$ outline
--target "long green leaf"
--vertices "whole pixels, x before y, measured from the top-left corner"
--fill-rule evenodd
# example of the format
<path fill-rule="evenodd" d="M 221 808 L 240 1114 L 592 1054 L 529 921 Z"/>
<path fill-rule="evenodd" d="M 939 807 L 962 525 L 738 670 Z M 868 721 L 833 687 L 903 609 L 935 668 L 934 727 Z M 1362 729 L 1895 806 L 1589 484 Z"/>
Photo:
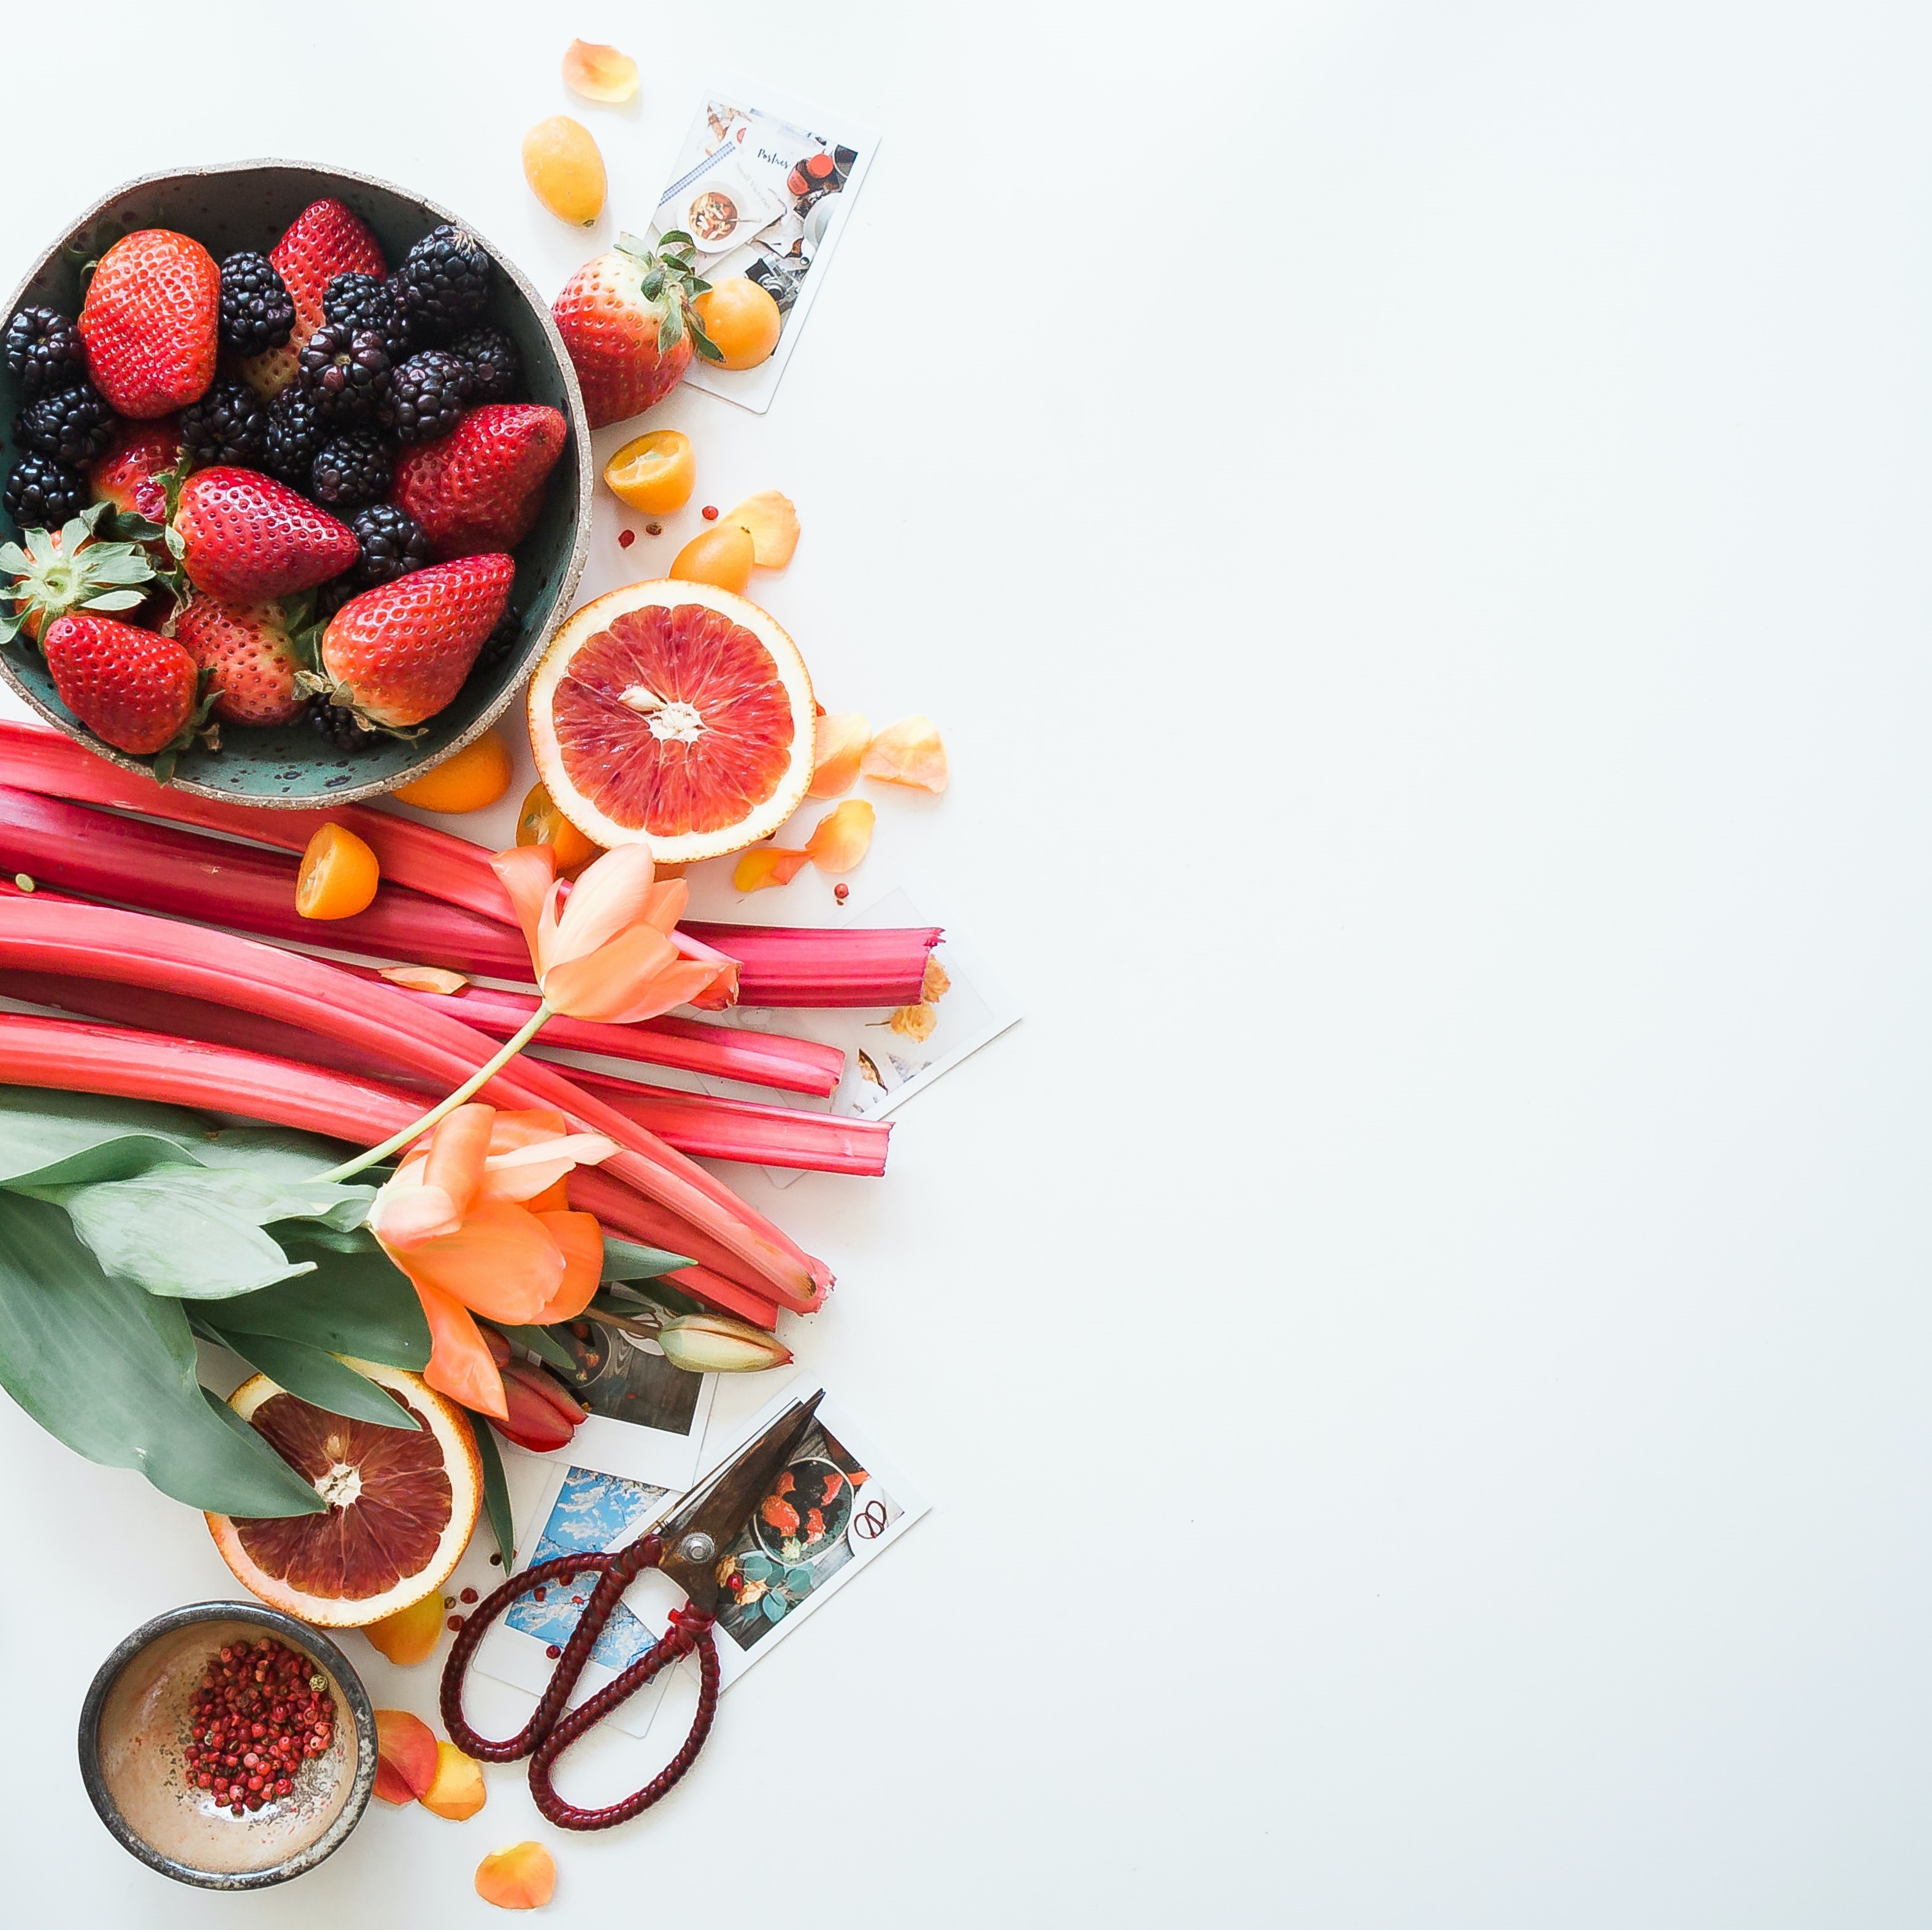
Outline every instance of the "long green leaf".
<path fill-rule="evenodd" d="M 0 1089 L 0 1187 L 76 1184 L 133 1176 L 159 1165 L 196 1163 L 189 1137 L 197 1131 L 196 1116 L 180 1109 L 137 1101 L 104 1099 L 94 1095 L 10 1087 Z"/>
<path fill-rule="evenodd" d="M 428 1328 L 414 1290 L 388 1257 L 373 1246 L 364 1254 L 344 1253 L 296 1243 L 289 1248 L 291 1256 L 313 1263 L 315 1271 L 302 1277 L 224 1301 L 205 1313 L 228 1331 L 283 1337 L 339 1354 L 419 1371 L 429 1362 L 431 1344 Z"/>
<path fill-rule="evenodd" d="M 405 1431 L 418 1431 L 420 1424 L 387 1391 L 333 1353 L 300 1341 L 241 1331 L 232 1332 L 208 1320 L 196 1323 L 218 1342 L 288 1392 L 325 1411 Z"/>
<path fill-rule="evenodd" d="M 514 1522 L 506 1477 L 496 1438 L 485 1418 L 465 1410 L 477 1445 L 482 1471 L 484 1504 L 506 1576 L 514 1565 Z"/>
<path fill-rule="evenodd" d="M 606 1235 L 603 1241 L 604 1257 L 602 1277 L 608 1281 L 654 1277 L 694 1264 L 688 1257 Z"/>
<path fill-rule="evenodd" d="M 182 1307 L 106 1274 L 62 1211 L 52 1205 L 0 1192 L 0 1384 L 40 1425 L 83 1456 L 106 1465 L 136 1468 L 161 1491 L 196 1508 L 232 1514 L 267 1517 L 322 1511 L 321 1499 L 247 1425 L 217 1417 L 196 1379 L 194 1345 Z"/>
<path fill-rule="evenodd" d="M 574 1376 L 578 1371 L 578 1364 L 571 1355 L 557 1342 L 545 1327 L 531 1325 L 506 1325 L 500 1329 L 506 1338 L 536 1354 L 540 1359 Z"/>

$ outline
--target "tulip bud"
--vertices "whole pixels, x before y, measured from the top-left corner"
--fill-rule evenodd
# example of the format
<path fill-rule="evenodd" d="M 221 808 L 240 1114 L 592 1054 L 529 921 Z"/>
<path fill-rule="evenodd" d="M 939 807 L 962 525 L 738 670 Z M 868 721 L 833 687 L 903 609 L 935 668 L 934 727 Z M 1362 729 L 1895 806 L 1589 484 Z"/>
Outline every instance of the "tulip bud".
<path fill-rule="evenodd" d="M 664 1353 L 676 1367 L 692 1372 L 755 1372 L 788 1364 L 794 1358 L 790 1349 L 776 1337 L 745 1322 L 712 1313 L 681 1316 L 664 1324 L 656 1337 Z"/>

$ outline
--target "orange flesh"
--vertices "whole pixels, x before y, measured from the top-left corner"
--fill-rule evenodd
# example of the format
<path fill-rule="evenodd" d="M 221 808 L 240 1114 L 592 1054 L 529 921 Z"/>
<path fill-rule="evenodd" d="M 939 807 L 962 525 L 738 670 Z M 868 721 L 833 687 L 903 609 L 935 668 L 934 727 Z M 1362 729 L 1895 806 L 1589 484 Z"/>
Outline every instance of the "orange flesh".
<path fill-rule="evenodd" d="M 367 909 L 374 899 L 380 879 L 380 868 L 374 851 L 364 839 L 331 822 L 318 829 L 304 851 L 296 885 L 296 910 L 304 917 L 326 920 L 352 916 Z"/>
<path fill-rule="evenodd" d="M 582 833 L 560 812 L 544 785 L 540 782 L 527 793 L 520 808 L 515 841 L 520 846 L 549 843 L 554 852 L 558 872 L 570 877 L 599 855 L 602 849 Z"/>
<path fill-rule="evenodd" d="M 721 612 L 693 603 L 670 608 L 655 605 L 622 614 L 577 651 L 556 689 L 551 709 L 559 753 L 572 786 L 612 821 L 659 838 L 712 831 L 737 825 L 774 794 L 790 768 L 794 732 L 790 706 L 773 658 L 756 635 Z"/>
<path fill-rule="evenodd" d="M 439 1439 L 424 1415 L 399 1401 L 422 1424 L 418 1433 L 384 1427 L 326 1412 L 285 1393 L 278 1393 L 256 1408 L 250 1422 L 299 1475 L 322 1485 L 326 1499 L 332 1487 L 356 1485 L 339 1471 L 352 1469 L 360 1489 L 347 1505 L 331 1505 L 326 1514 L 277 1519 L 236 1518 L 233 1525 L 242 1545 L 260 1570 L 304 1594 L 326 1599 L 360 1601 L 381 1595 L 431 1562 L 452 1517 L 454 1499 Z"/>

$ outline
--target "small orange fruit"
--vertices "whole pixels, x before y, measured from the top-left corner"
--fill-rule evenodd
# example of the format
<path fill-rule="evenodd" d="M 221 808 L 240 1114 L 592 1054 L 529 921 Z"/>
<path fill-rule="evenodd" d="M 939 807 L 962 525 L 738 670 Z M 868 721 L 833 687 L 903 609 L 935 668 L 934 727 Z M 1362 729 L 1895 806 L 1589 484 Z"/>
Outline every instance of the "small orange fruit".
<path fill-rule="evenodd" d="M 680 551 L 668 572 L 673 580 L 704 583 L 738 594 L 747 588 L 756 553 L 752 535 L 740 526 L 721 523 L 694 538 Z"/>
<path fill-rule="evenodd" d="M 571 877 L 601 854 L 602 848 L 589 839 L 560 811 L 544 784 L 538 782 L 526 796 L 520 810 L 516 839 L 519 846 L 549 843 L 555 854 L 559 873 Z"/>
<path fill-rule="evenodd" d="M 742 275 L 724 279 L 697 298 L 694 305 L 706 335 L 722 353 L 723 368 L 735 370 L 751 369 L 768 359 L 778 344 L 784 320 L 775 299 L 764 288 Z"/>
<path fill-rule="evenodd" d="M 509 746 L 500 732 L 491 729 L 417 779 L 397 788 L 392 794 L 401 801 L 433 812 L 453 815 L 484 809 L 499 800 L 508 789 L 513 773 Z"/>
<path fill-rule="evenodd" d="M 595 139 L 581 124 L 566 116 L 555 116 L 538 124 L 526 134 L 522 144 L 522 161 L 526 181 L 540 202 L 558 218 L 584 227 L 592 226 L 604 208 L 607 185 L 605 166 Z"/>
<path fill-rule="evenodd" d="M 304 851 L 296 884 L 296 908 L 300 916 L 316 920 L 350 917 L 367 909 L 374 898 L 380 880 L 379 862 L 370 845 L 356 834 L 331 821 L 316 831 Z"/>
<path fill-rule="evenodd" d="M 624 445 L 610 458 L 603 470 L 604 482 L 620 500 L 633 509 L 650 515 L 670 514 L 686 506 L 694 487 L 694 453 L 688 437 L 676 431 L 662 430 L 646 434 Z"/>

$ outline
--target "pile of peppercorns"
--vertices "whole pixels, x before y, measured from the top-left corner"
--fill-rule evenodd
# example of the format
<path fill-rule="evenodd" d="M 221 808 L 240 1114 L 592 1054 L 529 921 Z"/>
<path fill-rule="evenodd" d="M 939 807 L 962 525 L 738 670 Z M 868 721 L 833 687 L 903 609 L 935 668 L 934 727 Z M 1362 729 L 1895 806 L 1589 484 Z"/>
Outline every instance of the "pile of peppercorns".
<path fill-rule="evenodd" d="M 292 1793 L 295 1777 L 305 1760 L 322 1754 L 333 1743 L 336 1706 L 327 1678 L 307 1658 L 272 1637 L 224 1646 L 209 1661 L 192 1706 L 184 1759 L 191 1784 L 239 1816 Z"/>

